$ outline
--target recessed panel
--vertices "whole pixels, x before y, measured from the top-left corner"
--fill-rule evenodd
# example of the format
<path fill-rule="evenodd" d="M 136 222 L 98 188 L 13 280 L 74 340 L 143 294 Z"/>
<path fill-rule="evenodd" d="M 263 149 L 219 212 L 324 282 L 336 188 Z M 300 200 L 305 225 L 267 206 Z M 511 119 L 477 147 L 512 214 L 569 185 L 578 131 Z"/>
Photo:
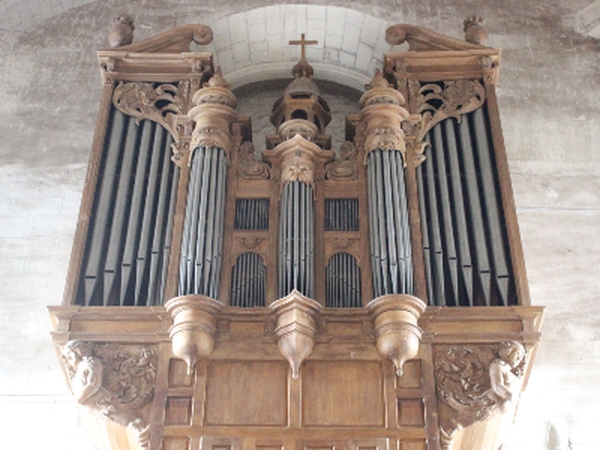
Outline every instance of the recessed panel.
<path fill-rule="evenodd" d="M 305 363 L 303 375 L 303 422 L 307 426 L 384 426 L 383 376 L 380 363 L 363 361 L 357 362 L 337 362 L 313 361 Z"/>
<path fill-rule="evenodd" d="M 287 373 L 288 367 L 285 362 L 227 361 L 211 362 L 208 371 L 206 416 L 207 425 L 273 425 L 282 426 L 286 425 L 287 409 Z"/>
<path fill-rule="evenodd" d="M 424 426 L 424 407 L 422 399 L 399 399 L 399 421 L 402 426 Z"/>
<path fill-rule="evenodd" d="M 191 398 L 173 397 L 167 398 L 167 403 L 165 417 L 165 425 L 190 425 L 192 405 Z"/>
<path fill-rule="evenodd" d="M 403 366 L 403 373 L 401 377 L 397 377 L 397 387 L 402 388 L 422 388 L 422 381 L 421 360 L 416 359 L 405 362 Z"/>

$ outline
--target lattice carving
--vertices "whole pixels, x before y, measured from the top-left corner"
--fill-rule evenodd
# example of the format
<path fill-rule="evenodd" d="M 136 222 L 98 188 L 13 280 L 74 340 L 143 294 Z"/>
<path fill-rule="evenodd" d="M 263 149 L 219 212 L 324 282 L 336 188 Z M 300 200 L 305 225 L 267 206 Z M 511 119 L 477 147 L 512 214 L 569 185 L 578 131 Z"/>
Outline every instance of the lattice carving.
<path fill-rule="evenodd" d="M 455 433 L 460 429 L 486 419 L 493 414 L 508 412 L 517 402 L 522 386 L 523 369 L 526 363 L 526 352 L 523 346 L 514 340 L 495 345 L 450 345 L 437 347 L 435 353 L 435 374 L 437 394 L 442 403 L 439 409 L 441 442 L 444 450 L 450 450 Z"/>
<path fill-rule="evenodd" d="M 70 382 L 71 389 L 78 403 L 123 426 L 127 426 L 137 430 L 140 448 L 147 448 L 149 433 L 148 429 L 150 408 L 154 393 L 157 362 L 157 357 L 153 348 L 144 346 L 86 342 L 76 340 L 68 342 L 63 348 L 61 356 Z"/>
<path fill-rule="evenodd" d="M 408 135 L 414 137 L 413 151 L 417 153 L 417 159 L 423 161 L 422 153 L 425 149 L 423 142 L 426 134 L 438 123 L 447 118 L 454 118 L 460 121 L 463 114 L 471 112 L 482 106 L 485 100 L 485 88 L 478 80 L 458 79 L 443 82 L 443 85 L 435 83 L 423 84 L 416 80 L 404 80 L 409 94 L 409 109 L 412 114 L 421 114 L 421 121 L 403 121 L 404 132 Z"/>
<path fill-rule="evenodd" d="M 138 124 L 145 119 L 151 120 L 163 126 L 173 137 L 175 141 L 179 143 L 179 135 L 175 118 L 178 115 L 185 114 L 190 91 L 190 81 L 183 81 L 176 84 L 159 84 L 139 82 L 120 82 L 115 89 L 113 96 L 113 104 L 117 109 L 125 114 L 135 117 Z"/>
<path fill-rule="evenodd" d="M 270 179 L 270 166 L 262 160 L 262 157 L 256 151 L 252 142 L 246 141 L 239 146 L 239 157 L 237 171 L 239 177 L 247 180 Z"/>

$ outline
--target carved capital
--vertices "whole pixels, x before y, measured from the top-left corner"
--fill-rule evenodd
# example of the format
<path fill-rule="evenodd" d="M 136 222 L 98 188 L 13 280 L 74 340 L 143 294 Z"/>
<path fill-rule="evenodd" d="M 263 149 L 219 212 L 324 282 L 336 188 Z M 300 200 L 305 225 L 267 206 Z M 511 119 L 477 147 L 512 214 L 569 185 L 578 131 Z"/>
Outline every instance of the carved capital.
<path fill-rule="evenodd" d="M 522 387 L 523 369 L 526 363 L 526 352 L 524 347 L 516 341 L 509 341 L 497 344 L 445 345 L 435 347 L 434 362 L 435 378 L 437 395 L 441 401 L 438 406 L 442 449 L 447 450 L 451 448 L 454 437 L 458 430 L 484 420 L 494 414 L 503 414 L 509 412 L 517 403 Z"/>
<path fill-rule="evenodd" d="M 61 357 L 70 383 L 71 389 L 78 403 L 111 420 L 122 426 L 128 426 L 137 431 L 140 448 L 147 448 L 148 428 L 151 403 L 154 395 L 157 360 L 156 352 L 152 346 L 129 345 L 109 343 L 89 342 L 75 340 L 69 342 L 62 348 Z"/>
<path fill-rule="evenodd" d="M 172 343 L 173 353 L 186 362 L 188 374 L 192 375 L 196 362 L 207 357 L 212 353 L 215 342 L 214 337 L 216 332 L 217 318 L 223 307 L 221 303 L 211 298 L 201 295 L 187 295 L 174 298 L 165 303 L 166 310 L 172 316 L 174 323 L 169 331 Z"/>
<path fill-rule="evenodd" d="M 322 310 L 322 306 L 315 301 L 303 295 L 295 289 L 288 295 L 272 303 L 269 307 L 276 319 L 276 328 L 274 332 L 278 342 L 279 351 L 289 363 L 291 367 L 293 380 L 299 378 L 299 369 L 302 363 L 311 353 L 315 343 L 317 333 L 316 324 L 316 319 Z"/>
<path fill-rule="evenodd" d="M 315 173 L 317 161 L 324 163 L 333 158 L 333 152 L 327 152 L 323 150 L 314 143 L 306 139 L 299 134 L 295 134 L 292 138 L 281 143 L 272 150 L 263 152 L 263 155 L 270 160 L 279 162 L 281 170 L 281 183 L 284 185 L 291 182 L 298 181 L 308 184 L 312 186 L 316 178 Z"/>
<path fill-rule="evenodd" d="M 219 69 L 204 88 L 198 90 L 193 97 L 194 106 L 187 115 L 195 122 L 195 126 L 190 145 L 192 152 L 199 147 L 220 147 L 229 156 L 234 144 L 231 131 L 231 124 L 237 117 L 235 110 L 237 103 L 235 96 L 228 89 L 228 84 L 222 77 Z"/>
<path fill-rule="evenodd" d="M 426 306 L 424 302 L 418 298 L 405 294 L 389 294 L 376 298 L 367 304 L 367 308 L 373 318 L 376 338 L 377 349 L 380 355 L 391 360 L 395 366 L 397 375 L 402 376 L 402 368 L 404 363 L 417 355 L 422 333 L 417 324 L 418 319 L 425 310 Z"/>
<path fill-rule="evenodd" d="M 364 138 L 365 162 L 369 152 L 376 150 L 397 150 L 402 152 L 404 161 L 406 164 L 405 141 L 402 123 L 409 118 L 409 112 L 400 105 L 405 105 L 405 97 L 398 91 L 390 86 L 378 69 L 371 81 L 366 87 L 368 90 L 361 98 L 359 102 L 361 108 L 360 119 L 365 123 Z"/>

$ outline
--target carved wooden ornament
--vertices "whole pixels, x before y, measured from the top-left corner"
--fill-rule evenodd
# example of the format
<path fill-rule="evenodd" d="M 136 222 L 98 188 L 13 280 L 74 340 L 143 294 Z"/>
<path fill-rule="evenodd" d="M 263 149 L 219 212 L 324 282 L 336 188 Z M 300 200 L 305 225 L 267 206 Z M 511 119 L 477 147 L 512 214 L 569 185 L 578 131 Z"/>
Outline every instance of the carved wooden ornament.
<path fill-rule="evenodd" d="M 78 403 L 122 426 L 128 426 L 136 431 L 140 448 L 145 449 L 148 444 L 150 408 L 154 394 L 157 365 L 157 357 L 154 349 L 146 346 L 88 342 L 73 339 L 63 347 L 61 355 L 70 383 L 71 389 Z"/>
<path fill-rule="evenodd" d="M 526 352 L 524 347 L 516 341 L 508 341 L 500 344 L 450 345 L 436 347 L 435 355 L 435 374 L 437 395 L 442 402 L 439 407 L 440 435 L 443 450 L 450 450 L 457 430 L 484 420 L 494 414 L 503 414 L 509 412 L 517 403 L 522 387 L 522 371 L 526 361 Z"/>
<path fill-rule="evenodd" d="M 422 333 L 416 322 L 425 309 L 427 305 L 419 298 L 406 294 L 389 294 L 377 298 L 368 303 L 367 307 L 373 318 L 375 330 L 377 349 L 380 355 L 391 360 L 395 366 L 397 375 L 402 376 L 404 363 L 417 355 Z"/>
<path fill-rule="evenodd" d="M 165 307 L 168 313 L 172 316 L 174 324 L 169 331 L 172 343 L 173 353 L 186 362 L 188 374 L 192 374 L 197 361 L 208 357 L 214 349 L 217 318 L 222 309 L 222 304 L 214 299 L 201 295 L 187 295 L 174 298 L 165 303 Z"/>
<path fill-rule="evenodd" d="M 315 343 L 317 331 L 316 326 L 316 319 L 323 307 L 315 301 L 303 295 L 295 289 L 289 295 L 274 302 L 269 307 L 276 318 L 276 328 L 274 334 L 277 339 L 279 351 L 289 363 L 291 367 L 293 380 L 299 378 L 299 369 L 302 363 L 311 353 Z"/>

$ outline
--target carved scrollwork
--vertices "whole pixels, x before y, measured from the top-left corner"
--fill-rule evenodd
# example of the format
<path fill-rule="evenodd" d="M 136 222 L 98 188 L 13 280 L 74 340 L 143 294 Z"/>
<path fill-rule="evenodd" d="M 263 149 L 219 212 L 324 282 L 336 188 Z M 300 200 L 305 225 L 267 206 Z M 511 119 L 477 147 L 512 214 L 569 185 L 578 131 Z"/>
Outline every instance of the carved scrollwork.
<path fill-rule="evenodd" d="M 523 346 L 514 340 L 495 345 L 459 345 L 439 346 L 435 353 L 435 374 L 437 395 L 443 403 L 440 409 L 440 429 L 442 449 L 449 450 L 456 431 L 488 418 L 493 414 L 507 412 L 515 405 L 521 392 L 523 371 L 526 363 L 526 352 Z"/>
<path fill-rule="evenodd" d="M 266 242 L 266 238 L 254 237 L 239 237 L 235 240 L 245 249 L 250 250 L 254 250 L 262 246 L 262 244 Z"/>
<path fill-rule="evenodd" d="M 176 85 L 166 83 L 157 85 L 153 83 L 137 82 L 120 82 L 115 89 L 113 96 L 113 103 L 116 108 L 123 113 L 135 117 L 138 124 L 145 119 L 153 120 L 166 128 L 177 142 L 179 142 L 179 135 L 176 129 L 175 116 L 184 114 L 190 91 L 190 81 L 182 81 Z"/>
<path fill-rule="evenodd" d="M 333 180 L 356 179 L 357 177 L 357 157 L 358 153 L 355 145 L 351 142 L 347 141 L 341 145 L 340 149 L 336 153 L 335 160 L 327 164 L 325 168 L 325 178 Z"/>
<path fill-rule="evenodd" d="M 413 150 L 423 152 L 426 147 L 422 143 L 426 134 L 438 123 L 447 118 L 455 118 L 460 121 L 462 115 L 473 111 L 482 106 L 485 100 L 485 88 L 479 81 L 461 79 L 446 81 L 441 84 L 433 83 L 421 85 L 417 80 L 408 80 L 406 84 L 410 94 L 410 111 L 421 116 L 420 121 L 406 122 L 402 125 L 408 126 L 407 134 L 414 136 L 416 143 Z"/>
<path fill-rule="evenodd" d="M 253 144 L 251 141 L 245 141 L 239 147 L 239 157 L 237 171 L 239 177 L 247 180 L 270 179 L 270 166 L 262 160 L 261 156 L 257 153 Z"/>
<path fill-rule="evenodd" d="M 86 342 L 76 340 L 68 342 L 63 348 L 61 356 L 69 379 L 72 391 L 77 401 L 81 404 L 122 426 L 129 426 L 137 431 L 141 448 L 146 448 L 148 435 L 149 413 L 154 392 L 157 362 L 157 356 L 152 348 L 144 346 Z"/>

